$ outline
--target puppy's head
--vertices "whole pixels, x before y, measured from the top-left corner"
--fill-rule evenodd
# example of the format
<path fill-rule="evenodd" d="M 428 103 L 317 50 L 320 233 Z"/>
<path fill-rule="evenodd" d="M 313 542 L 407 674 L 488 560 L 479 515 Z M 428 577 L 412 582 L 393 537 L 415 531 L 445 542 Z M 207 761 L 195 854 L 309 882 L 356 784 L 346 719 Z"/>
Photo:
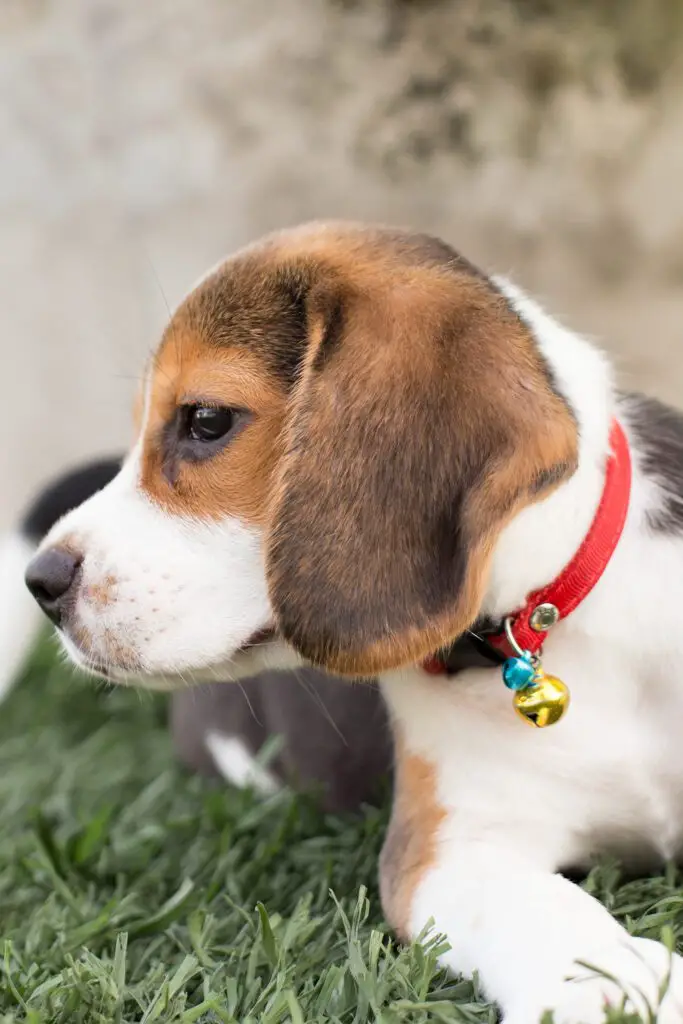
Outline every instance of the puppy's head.
<path fill-rule="evenodd" d="M 118 478 L 52 530 L 29 573 L 32 588 L 61 630 L 67 649 L 78 662 L 117 678 L 187 674 L 224 664 L 259 631 L 274 626 L 302 657 L 336 672 L 364 676 L 420 659 L 460 634 L 478 615 L 496 537 L 515 513 L 543 496 L 574 470 L 577 454 L 576 428 L 529 331 L 494 284 L 436 239 L 384 229 L 334 224 L 315 225 L 273 236 L 230 259 L 201 283 L 174 314 L 149 369 L 140 435 Z"/>

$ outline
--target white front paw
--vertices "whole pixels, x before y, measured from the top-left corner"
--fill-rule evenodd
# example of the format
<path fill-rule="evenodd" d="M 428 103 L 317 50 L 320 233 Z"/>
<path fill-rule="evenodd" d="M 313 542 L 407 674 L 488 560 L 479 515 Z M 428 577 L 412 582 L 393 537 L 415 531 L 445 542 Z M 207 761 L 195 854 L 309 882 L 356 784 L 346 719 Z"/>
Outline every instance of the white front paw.
<path fill-rule="evenodd" d="M 538 1024 L 546 1010 L 552 1012 L 554 1024 L 603 1024 L 608 1006 L 640 1014 L 644 1022 L 655 1021 L 659 1024 L 683 1024 L 683 958 L 672 954 L 660 943 L 640 938 L 632 938 L 586 958 L 586 967 L 577 965 L 571 975 L 560 985 L 556 995 L 547 999 L 543 1006 L 531 992 L 526 1006 L 514 1009 L 504 1017 L 504 1024 Z"/>

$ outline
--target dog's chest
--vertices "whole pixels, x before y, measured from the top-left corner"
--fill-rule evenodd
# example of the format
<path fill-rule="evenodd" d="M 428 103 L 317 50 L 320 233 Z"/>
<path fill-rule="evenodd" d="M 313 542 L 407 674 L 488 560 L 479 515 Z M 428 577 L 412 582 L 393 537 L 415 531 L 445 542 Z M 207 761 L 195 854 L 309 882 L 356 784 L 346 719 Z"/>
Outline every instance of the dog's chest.
<path fill-rule="evenodd" d="M 437 803 L 444 811 L 440 840 L 442 850 L 478 835 L 544 852 L 564 866 L 584 865 L 599 854 L 612 853 L 636 867 L 683 852 L 683 691 L 665 663 L 635 667 L 586 643 L 579 658 L 573 645 L 556 648 L 552 669 L 564 678 L 572 692 L 572 704 L 564 720 L 554 728 L 536 730 L 516 716 L 498 670 L 472 670 L 451 678 L 426 678 L 421 674 L 401 674 L 385 682 L 384 691 L 398 723 L 405 749 L 434 765 Z"/>

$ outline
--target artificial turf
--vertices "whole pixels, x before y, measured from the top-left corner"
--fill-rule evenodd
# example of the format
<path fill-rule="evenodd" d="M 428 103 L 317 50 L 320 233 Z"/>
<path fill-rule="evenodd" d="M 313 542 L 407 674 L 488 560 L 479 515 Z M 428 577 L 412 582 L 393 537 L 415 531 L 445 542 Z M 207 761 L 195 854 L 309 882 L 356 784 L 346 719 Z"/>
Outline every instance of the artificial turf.
<path fill-rule="evenodd" d="M 496 1021 L 496 1012 L 479 998 L 476 984 L 450 979 L 436 968 L 437 938 L 401 949 L 383 923 L 377 892 L 377 860 L 387 812 L 368 808 L 357 819 L 322 816 L 312 800 L 285 792 L 266 799 L 194 778 L 176 766 L 165 724 L 165 701 L 130 690 L 102 690 L 59 666 L 48 643 L 37 652 L 20 685 L 0 709 L 0 927 L 5 948 L 0 959 L 0 1022 L 118 1022 L 264 1022 L 376 1022 Z M 616 866 L 602 865 L 585 883 L 635 932 L 657 938 L 666 927 L 674 939 L 683 934 L 683 882 L 672 868 L 657 877 L 621 885 Z"/>

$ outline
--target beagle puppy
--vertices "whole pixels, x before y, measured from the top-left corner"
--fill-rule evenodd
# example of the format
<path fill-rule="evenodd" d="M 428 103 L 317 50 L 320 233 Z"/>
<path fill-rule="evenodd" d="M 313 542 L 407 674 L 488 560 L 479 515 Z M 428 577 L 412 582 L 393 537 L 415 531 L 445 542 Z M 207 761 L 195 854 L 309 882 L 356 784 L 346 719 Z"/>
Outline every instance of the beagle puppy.
<path fill-rule="evenodd" d="M 656 1011 L 664 1024 L 683 1020 L 683 962 L 658 942 L 630 936 L 595 899 L 560 873 L 608 851 L 638 869 L 680 854 L 683 844 L 683 755 L 680 742 L 683 579 L 683 423 L 678 414 L 644 398 L 618 395 L 605 357 L 504 280 L 488 277 L 436 238 L 385 228 L 327 222 L 268 237 L 227 260 L 200 282 L 171 318 L 148 370 L 140 435 L 117 478 L 52 529 L 26 573 L 28 585 L 59 631 L 65 649 L 77 664 L 109 679 L 164 687 L 189 678 L 226 678 L 306 662 L 350 678 L 378 676 L 392 722 L 396 779 L 392 818 L 379 868 L 386 916 L 402 938 L 416 937 L 430 920 L 450 941 L 442 962 L 458 974 L 478 974 L 486 993 L 500 1004 L 506 1024 L 534 1024 L 550 1009 L 558 1024 L 601 1022 L 606 1003 Z M 448 670 L 453 641 L 471 636 L 490 657 L 454 674 Z"/>

